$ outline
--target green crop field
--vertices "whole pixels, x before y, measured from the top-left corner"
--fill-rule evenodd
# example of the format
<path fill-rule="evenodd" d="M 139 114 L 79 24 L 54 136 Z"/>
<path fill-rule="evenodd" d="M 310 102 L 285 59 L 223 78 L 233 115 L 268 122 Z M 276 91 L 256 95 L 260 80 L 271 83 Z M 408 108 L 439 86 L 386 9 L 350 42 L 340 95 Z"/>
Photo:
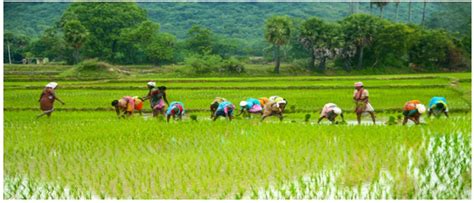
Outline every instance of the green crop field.
<path fill-rule="evenodd" d="M 155 73 L 139 74 L 147 68 L 133 69 L 131 75 L 113 79 L 87 78 L 83 80 L 70 80 L 60 75 L 69 68 L 60 66 L 49 69 L 59 74 L 37 70 L 32 66 L 6 66 L 4 84 L 4 199 L 471 199 L 471 166 L 471 73 L 352 76 L 224 77 L 202 78 L 184 78 L 162 77 Z M 182 121 L 166 123 L 160 118 L 152 118 L 149 112 L 149 102 L 145 103 L 146 112 L 141 117 L 137 114 L 127 119 L 117 119 L 110 102 L 123 96 L 146 96 L 146 82 L 152 79 L 167 87 L 168 101 L 182 101 L 188 111 Z M 289 105 L 281 122 L 276 118 L 270 118 L 261 123 L 256 115 L 251 118 L 238 117 L 230 122 L 222 118 L 215 122 L 210 121 L 208 111 L 210 102 L 217 96 L 225 97 L 235 104 L 249 97 L 267 97 L 277 95 L 287 98 Z M 398 117 L 406 100 L 419 99 L 426 105 L 432 96 L 443 96 L 448 99 L 451 117 L 429 118 L 422 116 L 422 125 L 385 124 L 389 117 Z M 364 125 L 354 125 L 353 82 L 363 81 L 370 93 L 370 100 L 377 113 L 377 125 L 368 124 L 369 118 L 364 117 Z M 56 111 L 51 118 L 34 118 L 40 113 L 38 100 L 43 87 L 50 79 L 55 79 L 59 84 L 56 93 L 67 105 L 55 104 Z M 324 104 L 330 102 L 338 104 L 345 111 L 346 125 L 330 125 L 327 120 L 318 125 L 316 121 Z M 188 117 L 193 114 L 197 116 L 196 122 Z M 308 113 L 311 117 L 309 121 L 304 120 Z"/>

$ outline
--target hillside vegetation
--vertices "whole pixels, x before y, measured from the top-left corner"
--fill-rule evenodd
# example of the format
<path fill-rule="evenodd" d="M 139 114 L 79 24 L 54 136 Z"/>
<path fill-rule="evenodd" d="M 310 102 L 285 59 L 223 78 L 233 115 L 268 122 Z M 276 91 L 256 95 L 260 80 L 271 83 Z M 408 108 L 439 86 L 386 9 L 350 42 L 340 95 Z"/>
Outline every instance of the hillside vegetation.
<path fill-rule="evenodd" d="M 149 64 L 159 67 L 169 64 L 182 65 L 200 75 L 228 73 L 243 73 L 251 66 L 274 63 L 273 73 L 280 74 L 280 64 L 288 64 L 294 72 L 307 72 L 332 73 L 340 71 L 349 72 L 353 71 L 373 73 L 390 72 L 470 71 L 471 42 L 470 27 L 470 7 L 465 3 L 398 3 L 393 2 L 351 3 L 130 3 L 101 3 L 7 3 L 5 7 L 4 61 L 10 63 L 35 63 L 36 59 L 48 58 L 48 62 L 59 64 L 76 64 L 89 59 L 94 59 L 112 64 L 132 65 Z M 385 71 L 398 69 L 402 71 Z"/>

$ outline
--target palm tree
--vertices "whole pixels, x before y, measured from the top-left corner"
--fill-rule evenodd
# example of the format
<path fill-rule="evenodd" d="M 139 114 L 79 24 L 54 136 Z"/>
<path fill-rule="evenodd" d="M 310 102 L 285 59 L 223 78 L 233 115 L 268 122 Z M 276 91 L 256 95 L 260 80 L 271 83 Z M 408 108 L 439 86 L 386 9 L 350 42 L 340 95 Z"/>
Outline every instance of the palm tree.
<path fill-rule="evenodd" d="M 280 64 L 280 47 L 288 43 L 290 39 L 291 29 L 291 21 L 289 17 L 285 16 L 275 16 L 268 18 L 265 24 L 265 39 L 269 42 L 274 46 L 275 65 L 274 72 L 279 74 Z"/>
<path fill-rule="evenodd" d="M 412 11 L 411 13 L 412 7 L 412 2 L 411 1 L 407 2 L 409 3 L 408 18 L 408 22 L 411 22 L 411 17 Z"/>
<path fill-rule="evenodd" d="M 394 2 L 396 5 L 396 16 L 395 21 L 399 22 L 398 21 L 399 10 L 400 0 L 394 0 Z"/>
<path fill-rule="evenodd" d="M 427 3 L 426 0 L 425 0 L 423 4 L 424 4 L 423 8 L 422 19 L 421 25 L 423 26 L 424 25 L 425 17 L 426 7 Z"/>
<path fill-rule="evenodd" d="M 380 17 L 383 18 L 383 11 L 384 7 L 389 3 L 385 0 L 384 1 L 374 2 L 374 3 L 378 8 L 379 6 L 380 13 Z"/>

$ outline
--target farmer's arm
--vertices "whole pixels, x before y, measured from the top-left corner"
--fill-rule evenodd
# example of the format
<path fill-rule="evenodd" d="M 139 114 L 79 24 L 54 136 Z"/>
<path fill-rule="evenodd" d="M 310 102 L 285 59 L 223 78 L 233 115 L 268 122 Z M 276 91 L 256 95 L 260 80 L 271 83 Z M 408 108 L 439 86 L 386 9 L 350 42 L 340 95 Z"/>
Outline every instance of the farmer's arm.
<path fill-rule="evenodd" d="M 60 99 L 56 96 L 55 95 L 55 99 L 62 103 L 64 106 L 65 103 Z"/>
<path fill-rule="evenodd" d="M 344 117 L 342 112 L 341 114 L 341 118 L 344 123 Z"/>
<path fill-rule="evenodd" d="M 321 116 L 318 120 L 318 125 L 324 118 L 324 116 Z"/>
<path fill-rule="evenodd" d="M 448 118 L 449 118 L 449 116 L 447 111 L 444 111 L 445 116 Z"/>
<path fill-rule="evenodd" d="M 367 96 L 365 98 L 364 96 L 362 100 L 364 103 L 368 103 L 368 101 L 369 97 Z"/>
<path fill-rule="evenodd" d="M 407 123 L 408 119 L 408 118 L 409 117 L 405 116 L 402 124 L 405 125 Z"/>
<path fill-rule="evenodd" d="M 120 116 L 120 111 L 118 106 L 116 104 L 115 109 L 117 116 Z"/>
<path fill-rule="evenodd" d="M 167 105 L 169 105 L 169 103 L 166 97 L 166 93 L 163 93 L 163 98 Z"/>
<path fill-rule="evenodd" d="M 52 95 L 55 100 L 57 100 L 64 105 L 64 102 L 58 97 L 56 95 L 53 91 L 52 94 Z"/>

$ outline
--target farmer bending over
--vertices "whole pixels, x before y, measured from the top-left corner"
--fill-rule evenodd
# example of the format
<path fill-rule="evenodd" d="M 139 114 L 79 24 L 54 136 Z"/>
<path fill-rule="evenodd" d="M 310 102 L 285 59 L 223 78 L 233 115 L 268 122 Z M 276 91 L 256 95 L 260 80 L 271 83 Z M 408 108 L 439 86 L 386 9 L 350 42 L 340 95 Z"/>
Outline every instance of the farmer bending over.
<path fill-rule="evenodd" d="M 216 111 L 221 103 L 227 101 L 225 98 L 220 97 L 216 97 L 211 103 L 210 107 L 211 115 L 211 119 L 213 118 Z"/>
<path fill-rule="evenodd" d="M 275 116 L 279 117 L 280 121 L 284 120 L 283 119 L 283 113 L 287 102 L 285 101 L 287 100 L 279 100 L 278 102 L 274 101 L 268 101 L 265 105 L 263 114 L 261 120 L 262 121 L 267 117 L 275 115 Z"/>
<path fill-rule="evenodd" d="M 228 101 L 225 101 L 220 103 L 213 116 L 213 121 L 214 121 L 220 116 L 227 117 L 229 120 L 230 122 L 233 118 L 233 114 L 235 107 L 232 103 Z"/>
<path fill-rule="evenodd" d="M 270 101 L 267 97 L 262 97 L 258 99 L 260 103 L 262 108 L 264 108 L 266 104 Z"/>
<path fill-rule="evenodd" d="M 170 104 L 166 112 L 167 120 L 168 123 L 170 119 L 172 116 L 174 120 L 181 120 L 183 115 L 184 115 L 184 106 L 182 102 L 177 102 L 175 101 Z"/>
<path fill-rule="evenodd" d="M 113 100 L 111 104 L 115 107 L 115 109 L 116 113 L 119 118 L 121 117 L 130 116 L 132 115 L 135 108 L 135 100 L 133 97 L 129 96 L 124 96 L 124 97 L 118 100 Z M 123 115 L 121 116 L 120 117 L 120 112 L 123 112 Z"/>
<path fill-rule="evenodd" d="M 369 102 L 369 94 L 367 90 L 363 88 L 363 84 L 362 82 L 359 82 L 355 83 L 355 89 L 353 97 L 353 99 L 356 104 L 355 112 L 356 112 L 358 124 L 362 123 L 361 122 L 361 119 L 362 113 L 367 112 L 370 114 L 373 122 L 375 125 L 375 117 L 374 110 L 370 103 Z"/>
<path fill-rule="evenodd" d="M 55 91 L 54 91 L 57 86 L 57 82 L 49 82 L 45 87 L 42 92 L 38 101 L 40 102 L 40 109 L 44 112 L 36 117 L 39 118 L 45 115 L 49 116 L 47 117 L 49 118 L 54 110 L 54 101 L 57 100 L 64 105 L 65 103 L 56 96 Z"/>
<path fill-rule="evenodd" d="M 285 106 L 283 106 L 283 112 L 284 110 L 284 109 L 288 104 L 287 100 L 282 97 L 278 96 L 271 96 L 270 98 L 269 96 L 269 101 L 279 102 L 283 101 L 285 102 Z"/>
<path fill-rule="evenodd" d="M 343 122 L 344 122 L 344 119 L 342 111 L 336 104 L 332 103 L 328 103 L 326 104 L 325 104 L 321 112 L 320 117 L 318 121 L 318 125 L 324 118 L 327 118 L 330 122 L 334 124 L 335 120 L 338 115 L 340 115 Z"/>
<path fill-rule="evenodd" d="M 435 116 L 439 116 L 442 113 L 444 113 L 446 117 L 450 117 L 448 115 L 448 108 L 446 99 L 443 97 L 432 97 L 429 103 L 428 116 L 429 118 L 433 113 Z"/>
<path fill-rule="evenodd" d="M 240 104 L 241 110 L 239 114 L 240 115 L 245 112 L 250 113 L 262 113 L 262 108 L 260 103 L 259 100 L 258 100 L 254 98 L 249 98 L 245 101 L 241 101 Z"/>
<path fill-rule="evenodd" d="M 134 109 L 138 111 L 141 116 L 142 114 L 143 103 L 144 99 L 137 96 L 135 96 L 131 98 L 135 99 L 134 100 Z"/>
<path fill-rule="evenodd" d="M 416 123 L 417 125 L 421 122 L 419 122 L 421 114 L 423 114 L 426 110 L 425 106 L 418 100 L 412 100 L 407 102 L 406 102 L 403 108 L 403 114 L 404 116 L 403 125 L 405 125 L 409 119 Z"/>

